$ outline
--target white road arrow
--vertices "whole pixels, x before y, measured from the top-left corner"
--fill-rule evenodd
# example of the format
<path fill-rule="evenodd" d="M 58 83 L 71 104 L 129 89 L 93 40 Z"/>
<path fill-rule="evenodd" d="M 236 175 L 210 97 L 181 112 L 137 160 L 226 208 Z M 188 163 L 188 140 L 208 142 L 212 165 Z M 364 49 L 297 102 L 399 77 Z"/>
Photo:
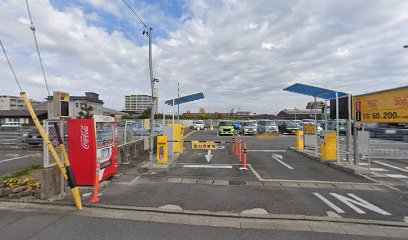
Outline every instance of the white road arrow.
<path fill-rule="evenodd" d="M 213 155 L 212 156 L 211 151 L 209 148 L 207 155 L 205 155 L 207 162 L 210 162 L 211 159 Z"/>
<path fill-rule="evenodd" d="M 282 161 L 283 160 L 283 156 L 278 154 L 272 154 L 272 158 L 275 159 L 275 160 L 289 169 L 293 170 L 294 168 L 288 164 Z"/>

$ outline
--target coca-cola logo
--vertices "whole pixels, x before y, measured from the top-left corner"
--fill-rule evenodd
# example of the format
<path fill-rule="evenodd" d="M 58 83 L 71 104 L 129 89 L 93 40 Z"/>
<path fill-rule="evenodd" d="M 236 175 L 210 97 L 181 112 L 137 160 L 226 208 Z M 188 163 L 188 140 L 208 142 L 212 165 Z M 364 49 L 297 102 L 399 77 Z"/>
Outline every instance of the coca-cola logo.
<path fill-rule="evenodd" d="M 89 130 L 88 126 L 85 126 L 81 125 L 81 133 L 80 140 L 81 146 L 85 149 L 89 149 Z"/>

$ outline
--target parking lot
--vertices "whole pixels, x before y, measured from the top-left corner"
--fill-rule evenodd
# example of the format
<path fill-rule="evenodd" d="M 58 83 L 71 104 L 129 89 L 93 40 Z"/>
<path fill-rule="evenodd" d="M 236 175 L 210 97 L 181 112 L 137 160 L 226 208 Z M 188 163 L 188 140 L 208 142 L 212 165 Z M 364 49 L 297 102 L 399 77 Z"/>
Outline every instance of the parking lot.
<path fill-rule="evenodd" d="M 247 143 L 247 159 L 249 170 L 241 170 L 242 163 L 232 151 L 231 136 L 217 136 L 216 130 L 206 130 L 202 131 L 194 131 L 185 140 L 214 141 L 221 141 L 217 150 L 213 150 L 211 161 L 207 162 L 206 158 L 207 150 L 191 150 L 191 143 L 185 143 L 185 150 L 167 170 L 158 172 L 152 175 L 139 177 L 132 183 L 114 183 L 105 189 L 100 199 L 103 204 L 150 207 L 159 207 L 167 205 L 175 205 L 186 210 L 200 210 L 238 212 L 256 208 L 262 209 L 269 213 L 278 214 L 291 214 L 321 216 L 331 216 L 349 218 L 358 218 L 402 221 L 408 214 L 408 205 L 401 194 L 368 178 L 334 169 L 291 151 L 287 148 L 295 145 L 295 137 L 291 135 L 283 135 L 270 139 L 261 139 L 255 136 L 241 136 L 241 140 Z"/>

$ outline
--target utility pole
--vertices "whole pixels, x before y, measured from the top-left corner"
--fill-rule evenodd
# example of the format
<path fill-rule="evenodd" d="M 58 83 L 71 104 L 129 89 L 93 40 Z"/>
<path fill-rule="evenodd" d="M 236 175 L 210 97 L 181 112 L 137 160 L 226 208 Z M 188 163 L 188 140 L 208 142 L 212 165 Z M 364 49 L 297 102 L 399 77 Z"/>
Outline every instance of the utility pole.
<path fill-rule="evenodd" d="M 152 59 L 152 29 L 150 26 L 149 31 L 149 68 L 150 72 L 151 90 L 151 107 L 150 126 L 150 144 L 149 163 L 149 170 L 153 169 L 152 168 L 153 159 L 154 141 L 154 113 L 155 109 L 154 96 L 154 84 L 156 80 L 155 80 L 153 76 Z"/>
<path fill-rule="evenodd" d="M 178 82 L 178 99 L 180 96 L 180 87 L 179 89 L 180 84 Z M 179 117 L 179 105 L 178 103 L 178 107 L 177 116 L 178 120 L 180 120 Z"/>

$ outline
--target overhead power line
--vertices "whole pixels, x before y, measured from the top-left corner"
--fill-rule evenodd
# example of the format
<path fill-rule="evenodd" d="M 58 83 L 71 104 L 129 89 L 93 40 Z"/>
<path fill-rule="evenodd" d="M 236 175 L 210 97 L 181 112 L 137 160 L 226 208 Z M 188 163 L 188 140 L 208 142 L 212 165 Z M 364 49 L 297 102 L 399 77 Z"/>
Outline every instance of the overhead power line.
<path fill-rule="evenodd" d="M 148 27 L 138 15 L 128 3 L 124 0 L 122 0 L 133 13 L 139 20 L 141 22 L 145 28 L 149 28 Z"/>
<path fill-rule="evenodd" d="M 11 71 L 12 71 L 13 76 L 20 90 L 20 92 L 23 92 L 22 88 L 19 81 L 17 77 L 10 61 L 7 54 L 2 42 L 0 38 L 0 44 L 5 57 L 7 61 Z"/>
<path fill-rule="evenodd" d="M 26 5 L 28 13 L 30 20 L 30 30 L 32 31 L 34 40 L 36 47 L 37 53 L 39 60 L 43 76 L 47 91 L 49 97 L 51 95 L 50 92 L 48 85 L 47 79 L 45 73 L 43 64 L 40 52 L 36 35 L 35 30 L 36 32 L 35 26 L 33 22 L 29 6 L 28 1 L 29 0 L 26 0 Z"/>

